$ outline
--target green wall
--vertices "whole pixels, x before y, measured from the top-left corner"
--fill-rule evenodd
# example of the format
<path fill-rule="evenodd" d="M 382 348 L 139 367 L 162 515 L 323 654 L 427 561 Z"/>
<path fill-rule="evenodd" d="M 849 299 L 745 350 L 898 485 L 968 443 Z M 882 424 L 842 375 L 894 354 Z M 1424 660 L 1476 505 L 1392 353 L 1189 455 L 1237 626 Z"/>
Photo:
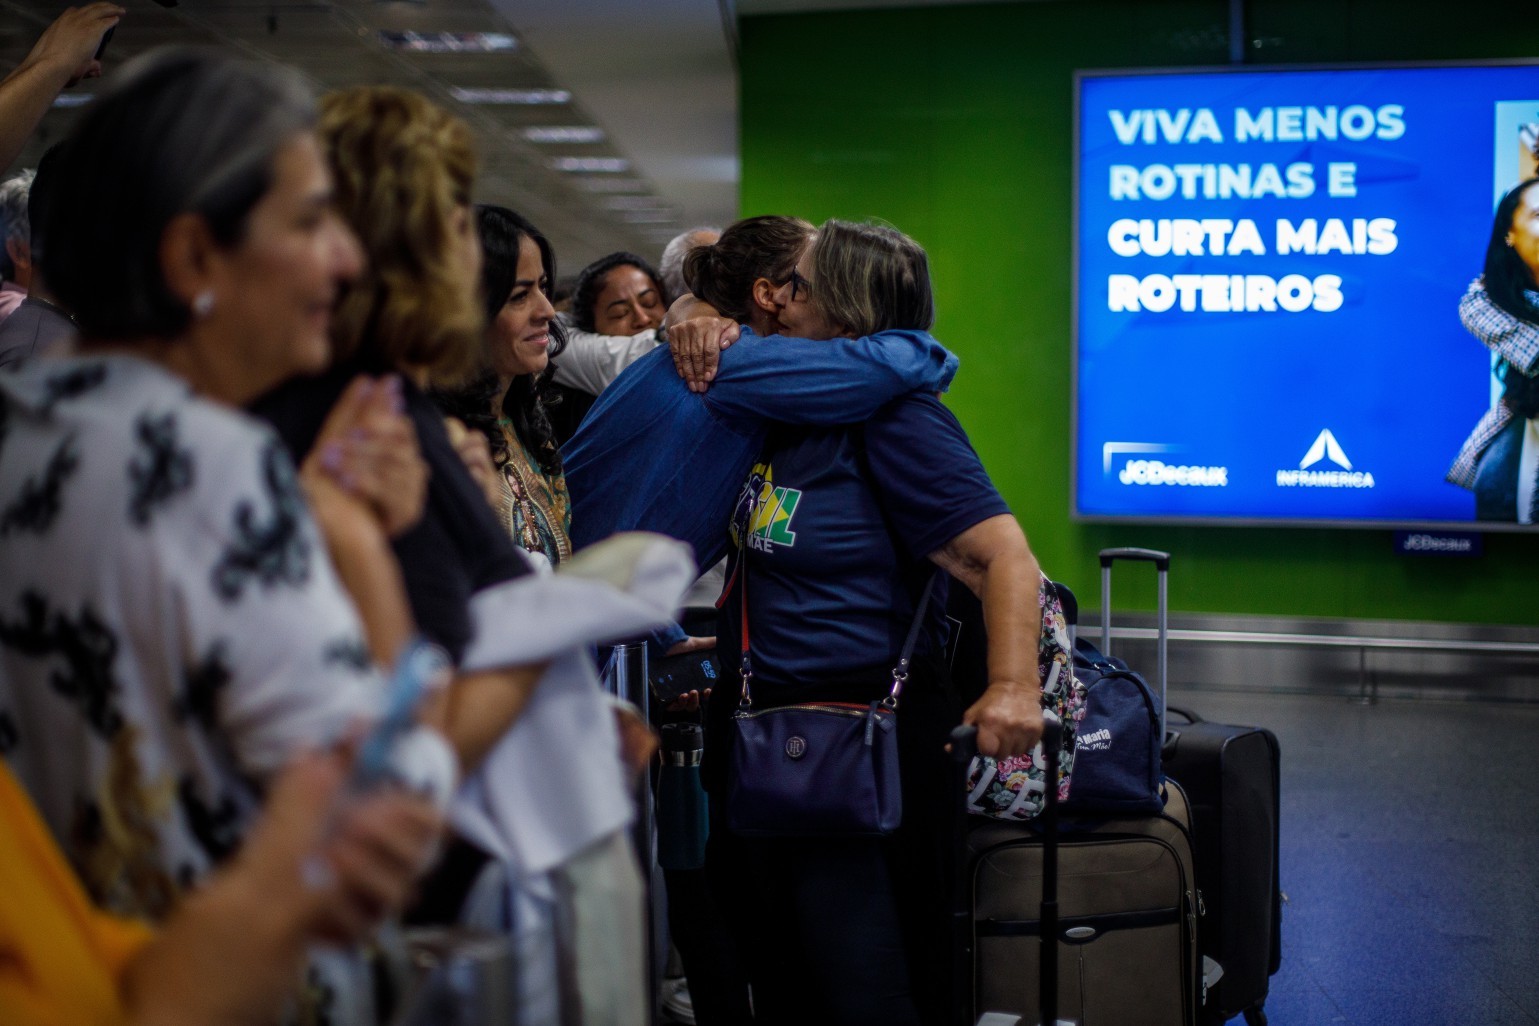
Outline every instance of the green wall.
<path fill-rule="evenodd" d="M 789 213 L 809 220 L 882 218 L 917 238 L 930 252 L 939 310 L 936 334 L 962 356 L 963 368 L 949 399 L 1049 573 L 1077 585 L 1088 605 L 1095 605 L 1098 549 L 1113 545 L 1145 545 L 1173 552 L 1172 607 L 1175 611 L 1539 624 L 1539 535 L 1490 534 L 1481 558 L 1397 557 L 1390 531 L 1078 524 L 1069 520 L 1071 146 L 1072 72 L 1077 68 L 1227 64 L 1228 3 L 1206 0 L 1051 0 L 1044 2 L 752 17 L 741 19 L 742 214 Z M 1370 0 L 1251 0 L 1247 26 L 1253 62 L 1278 63 L 1521 57 L 1539 54 L 1539 19 L 1518 18 L 1507 1 L 1467 0 L 1459 4 Z M 1116 605 L 1153 608 L 1152 574 L 1127 573 Z"/>

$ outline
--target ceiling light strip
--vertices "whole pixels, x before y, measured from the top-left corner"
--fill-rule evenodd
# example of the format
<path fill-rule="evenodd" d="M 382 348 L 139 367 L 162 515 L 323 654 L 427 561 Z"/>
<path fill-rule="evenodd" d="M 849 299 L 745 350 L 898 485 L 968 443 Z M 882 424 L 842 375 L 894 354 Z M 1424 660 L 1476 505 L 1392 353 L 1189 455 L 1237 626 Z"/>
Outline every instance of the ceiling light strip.
<path fill-rule="evenodd" d="M 523 129 L 521 134 L 526 140 L 536 143 L 566 143 L 570 144 L 595 143 L 603 141 L 605 137 L 604 130 L 596 126 L 536 126 Z"/>
<path fill-rule="evenodd" d="M 457 102 L 474 105 L 557 105 L 571 102 L 571 92 L 559 89 L 511 89 L 450 87 L 450 94 Z"/>

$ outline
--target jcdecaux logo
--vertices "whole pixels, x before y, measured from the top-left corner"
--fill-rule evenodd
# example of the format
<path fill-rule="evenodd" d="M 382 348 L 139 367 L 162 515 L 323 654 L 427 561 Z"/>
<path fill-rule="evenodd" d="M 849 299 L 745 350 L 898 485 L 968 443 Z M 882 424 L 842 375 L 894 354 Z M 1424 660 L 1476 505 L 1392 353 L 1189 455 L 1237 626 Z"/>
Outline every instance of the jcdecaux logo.
<path fill-rule="evenodd" d="M 1116 478 L 1125 486 L 1228 487 L 1228 467 L 1178 464 L 1140 456 L 1123 459 Z M 1103 445 L 1103 469 L 1106 474 L 1111 475 L 1117 457 L 1129 454 L 1147 454 L 1168 452 L 1171 447 L 1154 443 L 1108 442 Z"/>

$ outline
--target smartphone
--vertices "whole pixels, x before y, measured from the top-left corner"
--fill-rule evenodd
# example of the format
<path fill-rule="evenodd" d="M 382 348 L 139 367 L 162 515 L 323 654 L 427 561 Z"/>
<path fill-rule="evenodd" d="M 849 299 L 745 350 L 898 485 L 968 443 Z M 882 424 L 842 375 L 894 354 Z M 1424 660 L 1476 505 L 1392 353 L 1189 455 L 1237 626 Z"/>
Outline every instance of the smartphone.
<path fill-rule="evenodd" d="M 356 792 L 368 791 L 391 779 L 390 758 L 397 742 L 415 727 L 417 712 L 425 696 L 437 687 L 450 672 L 452 664 L 446 652 L 438 646 L 418 639 L 409 644 L 398 659 L 387 686 L 386 706 L 383 714 L 359 746 L 349 783 L 349 790 Z"/>
<path fill-rule="evenodd" d="M 101 61 L 109 43 L 113 37 L 116 26 L 114 25 L 107 29 L 102 38 L 94 57 L 95 61 Z"/>
<path fill-rule="evenodd" d="M 654 663 L 649 674 L 649 681 L 653 697 L 664 706 L 671 704 L 689 691 L 703 691 L 716 687 L 720 677 L 720 664 L 712 651 L 697 651 L 663 658 Z"/>

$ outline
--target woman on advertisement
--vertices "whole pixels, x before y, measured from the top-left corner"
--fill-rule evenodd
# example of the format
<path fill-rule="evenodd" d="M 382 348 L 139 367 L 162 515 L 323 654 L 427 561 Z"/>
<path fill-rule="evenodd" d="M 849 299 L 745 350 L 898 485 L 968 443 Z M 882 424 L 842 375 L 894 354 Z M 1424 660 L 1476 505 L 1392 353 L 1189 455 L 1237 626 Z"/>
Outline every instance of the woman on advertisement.
<path fill-rule="evenodd" d="M 1445 479 L 1475 492 L 1477 520 L 1531 524 L 1539 521 L 1539 354 L 1539 178 L 1530 178 L 1513 187 L 1497 206 L 1482 276 L 1472 282 L 1458 309 L 1462 323 L 1496 357 L 1496 374 L 1503 383 L 1503 394 L 1483 416 L 1463 446 Z"/>

